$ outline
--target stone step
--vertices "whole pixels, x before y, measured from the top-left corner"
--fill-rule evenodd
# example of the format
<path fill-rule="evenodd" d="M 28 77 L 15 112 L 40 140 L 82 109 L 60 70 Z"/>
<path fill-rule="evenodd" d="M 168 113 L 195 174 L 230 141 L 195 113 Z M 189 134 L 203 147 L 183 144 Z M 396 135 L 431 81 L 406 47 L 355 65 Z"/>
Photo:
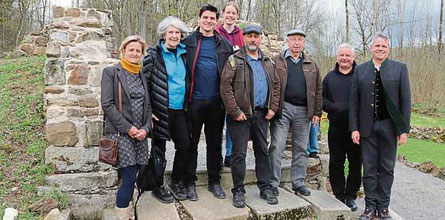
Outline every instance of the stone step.
<path fill-rule="evenodd" d="M 213 194 L 208 191 L 206 187 L 197 187 L 198 198 L 199 197 L 198 201 L 190 201 L 186 200 L 180 202 L 188 214 L 195 220 L 244 220 L 248 219 L 250 211 L 249 208 L 235 208 L 232 204 L 232 194 L 229 189 L 225 189 L 227 197 L 224 199 L 218 199 L 213 196 Z"/>
<path fill-rule="evenodd" d="M 116 220 L 115 209 L 110 208 L 108 209 L 104 209 L 102 212 L 102 220 Z"/>
<path fill-rule="evenodd" d="M 352 213 L 352 218 L 354 219 L 358 219 L 360 215 L 364 212 L 365 207 L 365 203 L 364 198 L 357 198 L 357 200 L 356 200 L 358 208 L 357 211 L 356 211 Z M 389 207 L 389 212 L 393 220 L 403 220 L 403 218 L 396 213 L 390 208 Z"/>
<path fill-rule="evenodd" d="M 284 190 L 279 188 L 280 195 L 279 193 L 278 199 L 279 203 L 276 205 L 270 205 L 266 203 L 266 201 L 260 198 L 260 192 L 257 186 L 253 185 L 249 185 L 245 187 L 246 191 L 246 201 L 247 205 L 251 210 L 254 219 L 308 219 L 312 219 L 313 216 L 310 204 L 297 196 Z"/>
<path fill-rule="evenodd" d="M 322 220 L 327 219 L 343 219 L 347 220 L 352 218 L 352 214 L 350 210 L 347 206 L 328 193 L 323 191 L 311 190 L 311 195 L 307 196 L 297 195 L 301 198 L 305 200 L 311 204 L 315 214 L 317 218 Z M 290 192 L 293 192 L 291 185 L 287 184 L 284 188 Z"/>
<path fill-rule="evenodd" d="M 162 203 L 158 200 L 152 196 L 151 191 L 143 193 L 140 198 L 137 205 L 137 211 L 138 219 L 143 220 L 147 219 L 154 220 L 179 220 L 181 219 L 176 208 L 180 205 L 178 203 L 174 203 L 166 204 Z"/>

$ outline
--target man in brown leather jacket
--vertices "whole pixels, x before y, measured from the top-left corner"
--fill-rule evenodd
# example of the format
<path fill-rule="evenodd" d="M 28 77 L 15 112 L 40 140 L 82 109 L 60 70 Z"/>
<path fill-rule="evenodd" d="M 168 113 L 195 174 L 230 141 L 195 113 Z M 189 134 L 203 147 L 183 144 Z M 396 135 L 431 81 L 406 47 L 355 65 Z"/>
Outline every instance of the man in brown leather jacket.
<path fill-rule="evenodd" d="M 278 188 L 281 178 L 281 162 L 282 154 L 285 148 L 289 128 L 291 125 L 292 137 L 292 147 L 291 178 L 292 188 L 295 192 L 306 196 L 310 196 L 310 191 L 304 184 L 308 160 L 308 156 L 306 152 L 306 144 L 308 140 L 309 132 L 309 124 L 311 120 L 314 126 L 319 123 L 322 112 L 322 91 L 321 78 L 318 67 L 315 63 L 303 50 L 305 43 L 306 34 L 299 30 L 292 30 L 287 35 L 287 43 L 289 48 L 281 53 L 273 57 L 280 82 L 281 93 L 280 100 L 280 107 L 277 115 L 271 123 L 271 144 L 269 149 L 270 161 L 273 174 L 270 181 L 273 193 L 278 196 Z"/>
<path fill-rule="evenodd" d="M 272 193 L 269 181 L 271 173 L 267 147 L 267 136 L 269 120 L 273 118 L 278 109 L 279 95 L 279 83 L 273 63 L 259 48 L 261 42 L 262 28 L 257 25 L 248 25 L 243 29 L 244 47 L 238 52 L 230 57 L 223 70 L 220 89 L 222 99 L 226 108 L 227 113 L 230 118 L 228 125 L 233 144 L 231 164 L 232 177 L 234 185 L 232 190 L 233 196 L 233 206 L 240 208 L 245 207 L 245 200 L 244 196 L 245 192 L 243 184 L 246 172 L 246 159 L 247 143 L 251 135 L 256 159 L 256 172 L 258 180 L 258 186 L 260 190 L 260 197 L 265 200 L 269 204 L 278 204 L 276 196 Z"/>

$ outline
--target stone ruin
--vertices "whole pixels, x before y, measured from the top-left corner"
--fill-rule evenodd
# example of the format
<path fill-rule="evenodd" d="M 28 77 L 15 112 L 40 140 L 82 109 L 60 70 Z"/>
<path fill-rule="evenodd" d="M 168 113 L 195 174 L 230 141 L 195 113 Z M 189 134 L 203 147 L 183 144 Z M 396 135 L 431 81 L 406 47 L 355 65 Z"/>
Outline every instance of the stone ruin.
<path fill-rule="evenodd" d="M 118 180 L 117 170 L 98 161 L 98 148 L 97 144 L 103 129 L 103 113 L 100 106 L 100 87 L 102 71 L 105 67 L 116 63 L 116 44 L 112 34 L 112 23 L 111 11 L 89 9 L 54 7 L 53 11 L 54 19 L 44 30 L 29 34 L 14 53 L 29 56 L 45 53 L 47 57 L 44 70 L 45 78 L 44 104 L 46 112 L 46 123 L 45 127 L 47 146 L 45 153 L 45 164 L 52 164 L 55 168 L 55 173 L 46 177 L 47 186 L 39 187 L 38 193 L 43 194 L 57 190 L 68 196 L 72 215 L 77 219 L 101 219 L 102 210 L 114 207 Z M 328 173 L 328 155 L 322 155 L 321 159 L 310 159 L 307 181 L 312 189 L 329 190 Z M 281 49 L 282 42 L 277 36 L 269 35 L 263 42 L 268 46 L 261 49 L 277 54 Z M 326 144 L 322 144 L 321 151 L 326 154 L 327 150 Z"/>
<path fill-rule="evenodd" d="M 47 56 L 44 72 L 45 86 L 44 103 L 47 121 L 45 126 L 46 138 L 48 146 L 45 153 L 45 163 L 55 165 L 55 174 L 45 177 L 49 186 L 40 188 L 38 193 L 45 193 L 55 188 L 68 196 L 71 204 L 71 211 L 76 218 L 89 219 L 95 219 L 100 217 L 100 211 L 105 208 L 114 206 L 116 189 L 118 181 L 117 172 L 110 166 L 98 162 L 98 148 L 97 144 L 102 132 L 103 113 L 100 107 L 100 89 L 102 69 L 119 61 L 111 57 L 115 52 L 114 40 L 111 35 L 112 21 L 111 12 L 93 9 L 88 9 L 53 7 L 54 20 L 44 31 L 47 35 L 47 43 L 45 52 Z"/>

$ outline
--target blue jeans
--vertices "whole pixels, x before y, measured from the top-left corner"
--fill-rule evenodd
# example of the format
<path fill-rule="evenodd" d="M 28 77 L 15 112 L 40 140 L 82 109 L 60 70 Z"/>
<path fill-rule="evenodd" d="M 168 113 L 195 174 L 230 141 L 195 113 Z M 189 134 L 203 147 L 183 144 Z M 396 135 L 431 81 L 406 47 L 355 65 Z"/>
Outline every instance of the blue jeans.
<path fill-rule="evenodd" d="M 310 127 L 309 138 L 307 145 L 307 152 L 308 154 L 313 153 L 318 153 L 318 136 L 319 128 L 320 124 L 317 124 L 314 128 L 312 122 L 312 120 L 309 124 Z"/>
<path fill-rule="evenodd" d="M 232 142 L 229 129 L 228 123 L 230 118 L 226 114 L 226 151 L 225 155 L 226 157 L 230 157 L 232 154 Z"/>

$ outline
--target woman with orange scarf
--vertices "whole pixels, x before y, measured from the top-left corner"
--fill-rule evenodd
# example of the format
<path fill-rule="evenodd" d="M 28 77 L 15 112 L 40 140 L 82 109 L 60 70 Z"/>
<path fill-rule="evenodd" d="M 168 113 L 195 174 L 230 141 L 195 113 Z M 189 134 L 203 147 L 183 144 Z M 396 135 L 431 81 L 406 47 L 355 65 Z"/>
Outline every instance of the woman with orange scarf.
<path fill-rule="evenodd" d="M 131 207 L 130 201 L 133 195 L 134 186 L 137 178 L 137 174 L 140 168 L 148 164 L 148 150 L 147 137 L 151 129 L 151 110 L 150 99 L 145 78 L 141 76 L 140 72 L 141 66 L 141 59 L 147 46 L 144 40 L 138 36 L 128 36 L 122 43 L 120 47 L 121 59 L 119 63 L 113 66 L 105 68 L 103 71 L 101 89 L 101 103 L 105 118 L 104 132 L 107 137 L 113 139 L 119 138 L 119 147 L 118 160 L 116 165 L 121 179 L 121 183 L 118 189 L 116 199 L 116 215 L 117 219 L 130 219 Z M 118 109 L 118 92 L 119 84 L 121 84 L 122 104 L 122 113 Z"/>

